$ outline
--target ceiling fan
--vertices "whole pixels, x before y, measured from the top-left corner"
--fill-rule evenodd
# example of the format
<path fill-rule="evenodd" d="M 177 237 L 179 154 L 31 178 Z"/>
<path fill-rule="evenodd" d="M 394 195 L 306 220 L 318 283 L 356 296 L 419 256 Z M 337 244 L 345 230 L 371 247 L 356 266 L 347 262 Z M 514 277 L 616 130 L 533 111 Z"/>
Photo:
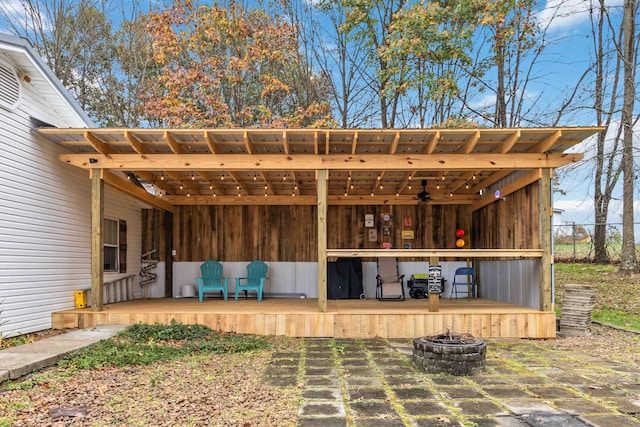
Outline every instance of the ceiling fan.
<path fill-rule="evenodd" d="M 430 194 L 426 191 L 427 182 L 424 178 L 421 182 L 423 189 L 420 193 L 417 194 L 417 198 L 419 201 L 426 202 L 430 200 L 431 200 Z"/>

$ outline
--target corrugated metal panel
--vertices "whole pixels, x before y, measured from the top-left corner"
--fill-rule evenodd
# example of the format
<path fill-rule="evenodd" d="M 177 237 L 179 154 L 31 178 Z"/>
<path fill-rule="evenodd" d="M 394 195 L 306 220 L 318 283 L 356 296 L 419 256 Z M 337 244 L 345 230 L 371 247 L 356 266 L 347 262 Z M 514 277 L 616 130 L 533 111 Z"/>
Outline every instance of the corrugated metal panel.
<path fill-rule="evenodd" d="M 504 261 L 479 261 L 478 264 L 479 289 L 480 297 L 502 302 L 539 309 L 539 266 L 537 260 L 506 260 Z"/>

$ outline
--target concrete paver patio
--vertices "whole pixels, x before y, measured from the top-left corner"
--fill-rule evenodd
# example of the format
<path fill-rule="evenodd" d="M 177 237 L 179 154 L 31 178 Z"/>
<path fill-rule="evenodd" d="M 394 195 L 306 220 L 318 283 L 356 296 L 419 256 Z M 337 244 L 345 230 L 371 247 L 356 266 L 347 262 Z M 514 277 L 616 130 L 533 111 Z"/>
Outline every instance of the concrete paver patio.
<path fill-rule="evenodd" d="M 303 396 L 297 425 L 301 427 L 366 426 L 384 427 L 407 426 L 594 426 L 608 427 L 640 426 L 640 370 L 618 363 L 599 359 L 585 353 L 550 350 L 530 340 L 487 340 L 487 368 L 484 374 L 465 377 L 428 374 L 412 366 L 412 340 L 392 340 L 306 339 L 301 353 L 276 353 L 264 374 L 268 383 L 280 386 L 303 385 Z"/>

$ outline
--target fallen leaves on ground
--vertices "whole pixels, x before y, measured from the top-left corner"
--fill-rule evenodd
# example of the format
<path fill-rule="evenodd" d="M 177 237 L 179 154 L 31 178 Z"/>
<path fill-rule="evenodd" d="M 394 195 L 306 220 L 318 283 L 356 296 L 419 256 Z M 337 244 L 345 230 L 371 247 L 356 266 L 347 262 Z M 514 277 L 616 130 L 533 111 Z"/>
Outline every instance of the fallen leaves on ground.
<path fill-rule="evenodd" d="M 16 389 L 0 391 L 0 406 L 6 409 L 0 417 L 0 425 L 27 426 L 42 425 L 87 426 L 103 425 L 160 426 L 204 425 L 211 426 L 294 426 L 301 392 L 298 388 L 282 388 L 269 386 L 263 383 L 262 373 L 270 358 L 269 350 L 246 354 L 192 356 L 173 361 L 144 366 L 75 370 L 56 367 L 45 370 L 12 385 Z M 51 410 L 55 414 L 67 412 L 74 415 L 53 419 Z"/>

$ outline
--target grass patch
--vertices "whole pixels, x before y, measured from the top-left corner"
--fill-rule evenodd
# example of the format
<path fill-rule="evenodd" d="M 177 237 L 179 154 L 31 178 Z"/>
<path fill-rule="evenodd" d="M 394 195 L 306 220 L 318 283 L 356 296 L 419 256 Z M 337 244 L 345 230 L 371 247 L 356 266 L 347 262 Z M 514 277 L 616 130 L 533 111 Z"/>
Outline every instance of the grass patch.
<path fill-rule="evenodd" d="M 152 325 L 140 323 L 128 327 L 110 339 L 99 342 L 71 354 L 59 362 L 59 365 L 78 368 L 93 368 L 111 366 L 120 367 L 132 365 L 146 365 L 156 362 L 176 359 L 186 355 L 199 354 L 226 353 L 240 353 L 265 349 L 270 346 L 268 341 L 264 338 L 255 336 L 217 333 L 209 328 L 201 325 L 184 325 L 174 321 L 169 325 Z"/>
<path fill-rule="evenodd" d="M 600 310 L 594 311 L 592 318 L 602 323 L 610 324 L 634 331 L 640 331 L 640 317 L 636 314 L 620 313 L 620 312 L 604 309 L 606 310 Z"/>
<path fill-rule="evenodd" d="M 554 268 L 555 274 L 555 293 L 556 309 L 561 315 L 565 284 L 579 284 L 592 286 L 595 291 L 595 303 L 593 319 L 604 323 L 608 323 L 628 329 L 640 331 L 640 320 L 637 314 L 640 310 L 640 275 L 626 276 L 618 274 L 619 266 L 611 265 L 556 263 Z"/>

